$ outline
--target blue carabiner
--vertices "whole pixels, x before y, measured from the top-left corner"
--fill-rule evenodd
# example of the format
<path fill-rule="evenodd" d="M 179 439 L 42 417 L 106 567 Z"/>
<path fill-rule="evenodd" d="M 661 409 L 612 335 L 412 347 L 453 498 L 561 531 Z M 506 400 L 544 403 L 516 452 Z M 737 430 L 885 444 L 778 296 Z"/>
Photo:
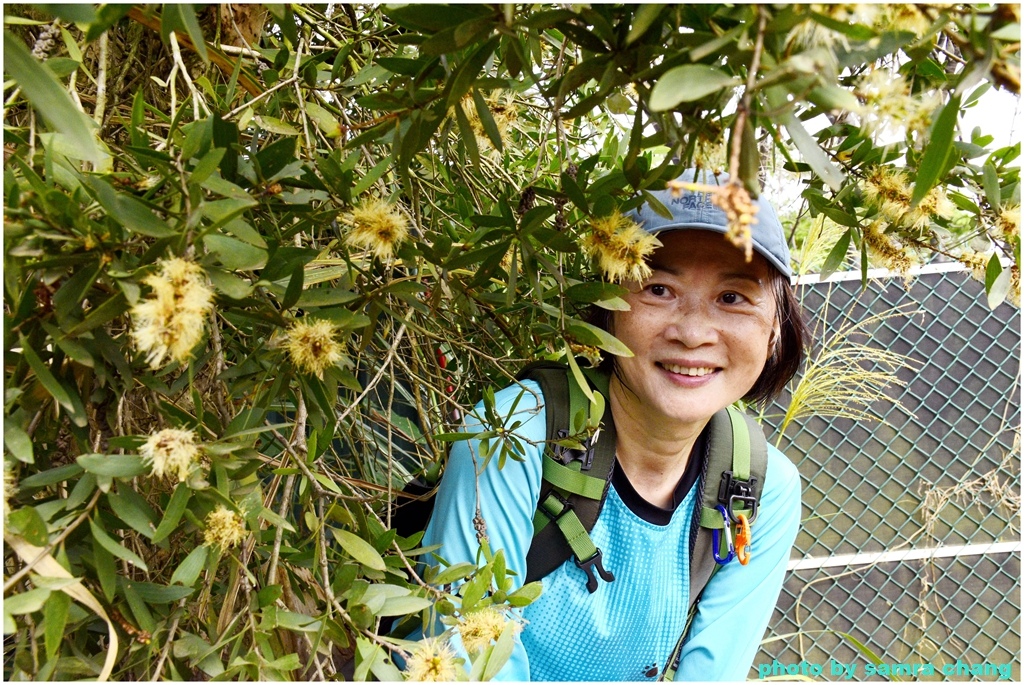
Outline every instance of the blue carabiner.
<path fill-rule="evenodd" d="M 723 565 L 731 561 L 735 555 L 735 550 L 731 533 L 731 528 L 728 513 L 725 506 L 720 504 L 716 508 L 723 516 L 724 529 L 728 546 L 728 554 L 724 559 L 719 555 L 720 543 L 720 534 L 718 529 L 712 529 L 713 541 L 713 555 L 716 562 Z"/>

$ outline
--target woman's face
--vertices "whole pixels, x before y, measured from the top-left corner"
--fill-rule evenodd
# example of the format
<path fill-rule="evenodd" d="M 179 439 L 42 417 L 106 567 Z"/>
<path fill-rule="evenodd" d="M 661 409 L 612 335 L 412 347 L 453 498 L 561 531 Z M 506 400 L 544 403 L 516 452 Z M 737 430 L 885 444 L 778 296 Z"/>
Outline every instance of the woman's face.
<path fill-rule="evenodd" d="M 651 257 L 652 276 L 642 282 L 627 283 L 630 311 L 614 312 L 611 331 L 634 352 L 635 357 L 615 359 L 625 390 L 620 397 L 640 416 L 702 426 L 712 415 L 744 396 L 756 382 L 771 352 L 769 348 L 776 322 L 775 302 L 769 284 L 774 272 L 765 260 L 757 253 L 749 264 L 742 253 L 719 233 L 695 230 L 679 230 L 658 235 L 663 245 Z"/>

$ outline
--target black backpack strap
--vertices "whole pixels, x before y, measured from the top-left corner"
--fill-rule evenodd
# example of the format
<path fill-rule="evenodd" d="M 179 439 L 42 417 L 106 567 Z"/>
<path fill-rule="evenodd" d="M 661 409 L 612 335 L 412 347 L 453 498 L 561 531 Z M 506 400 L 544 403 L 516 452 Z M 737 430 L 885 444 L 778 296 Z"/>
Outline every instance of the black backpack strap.
<path fill-rule="evenodd" d="M 588 536 L 600 513 L 607 491 L 614 462 L 616 437 L 611 415 L 610 402 L 606 402 L 600 430 L 583 444 L 582 450 L 560 445 L 556 441 L 572 441 L 574 418 L 589 406 L 589 402 L 568 369 L 563 365 L 542 362 L 528 366 L 517 376 L 520 380 L 528 378 L 537 382 L 543 391 L 547 421 L 547 446 L 543 460 L 543 478 L 537 512 L 534 519 L 534 536 L 527 558 L 526 582 L 537 580 L 549 574 L 571 556 L 575 556 L 575 563 L 587 573 L 587 588 L 592 592 L 598 588 L 595 572 L 608 582 L 615 577 L 604 568 L 601 552 Z M 594 386 L 607 398 L 607 375 L 588 373 L 589 383 Z"/>
<path fill-rule="evenodd" d="M 713 416 L 709 425 L 708 451 L 698 492 L 699 502 L 694 515 L 690 562 L 690 606 L 683 632 L 661 677 L 664 680 L 674 680 L 682 650 L 694 619 L 704 590 L 721 565 L 715 561 L 714 532 L 723 530 L 726 524 L 717 506 L 724 505 L 730 515 L 745 514 L 751 523 L 756 519 L 767 468 L 767 442 L 759 424 L 739 409 L 729 407 Z"/>

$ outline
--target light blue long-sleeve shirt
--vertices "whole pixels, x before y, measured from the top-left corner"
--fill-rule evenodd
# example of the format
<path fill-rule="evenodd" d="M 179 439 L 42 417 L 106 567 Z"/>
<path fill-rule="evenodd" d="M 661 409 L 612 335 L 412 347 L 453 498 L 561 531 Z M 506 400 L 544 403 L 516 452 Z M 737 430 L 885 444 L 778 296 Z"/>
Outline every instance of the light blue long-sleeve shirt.
<path fill-rule="evenodd" d="M 543 595 L 523 611 L 526 624 L 508 664 L 499 674 L 500 680 L 655 680 L 664 667 L 683 630 L 689 603 L 689 534 L 697 488 L 692 487 L 666 522 L 653 523 L 634 512 L 613 485 L 591 535 L 615 581 L 601 581 L 595 594 L 585 590 L 585 573 L 570 559 L 543 579 Z M 508 459 L 501 470 L 496 455 L 483 469 L 479 443 L 463 440 L 454 444 L 423 543 L 442 545 L 438 553 L 450 563 L 477 560 L 478 543 L 473 523 L 479 493 L 480 510 L 492 550 L 504 549 L 508 567 L 518 572 L 513 587 L 522 586 L 542 479 L 543 442 L 546 438 L 546 419 L 539 385 L 530 380 L 495 393 L 496 410 L 508 426 L 515 420 L 524 422 L 515 432 L 526 446 L 522 461 Z M 769 446 L 768 465 L 758 518 L 752 528 L 751 560 L 746 567 L 733 560 L 718 571 L 705 590 L 675 680 L 745 680 L 780 591 L 800 517 L 800 484 L 797 469 L 777 450 Z M 468 416 L 465 431 L 483 430 L 476 419 Z M 508 414 L 522 392 L 514 417 Z"/>

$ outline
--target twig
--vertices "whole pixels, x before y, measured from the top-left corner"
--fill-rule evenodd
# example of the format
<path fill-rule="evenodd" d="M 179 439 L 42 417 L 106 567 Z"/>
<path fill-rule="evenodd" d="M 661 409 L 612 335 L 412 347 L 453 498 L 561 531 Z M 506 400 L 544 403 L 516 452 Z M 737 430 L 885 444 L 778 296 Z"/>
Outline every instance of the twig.
<path fill-rule="evenodd" d="M 342 414 L 338 418 L 337 423 L 339 423 L 350 414 L 379 382 L 395 354 L 399 343 L 404 336 L 406 329 L 406 322 L 403 322 L 396 334 L 395 339 L 390 348 L 377 373 L 359 396 L 353 400 Z"/>
<path fill-rule="evenodd" d="M 283 538 L 284 528 L 279 525 L 275 534 L 274 543 L 270 560 L 268 565 L 267 580 L 267 584 L 271 585 L 276 583 L 276 575 L 281 546 Z M 278 513 L 283 519 L 291 505 L 291 498 L 296 474 L 292 474 L 287 477 L 282 495 L 282 500 Z"/>
<path fill-rule="evenodd" d="M 731 150 L 729 166 L 729 174 L 734 183 L 739 179 L 739 162 L 743 136 L 743 132 L 749 112 L 752 94 L 755 85 L 762 52 L 767 21 L 767 15 L 762 7 L 757 6 L 759 18 L 757 35 L 750 67 L 748 71 L 746 84 L 743 97 L 740 105 L 737 109 L 733 138 L 731 142 Z"/>
<path fill-rule="evenodd" d="M 193 102 L 193 113 L 194 119 L 198 121 L 200 118 L 200 105 L 208 117 L 212 114 L 201 95 L 196 88 L 190 76 L 182 58 L 178 43 L 177 37 L 175 31 L 170 31 L 170 43 L 175 64 L 176 67 L 180 67 L 181 74 L 191 94 Z"/>
<path fill-rule="evenodd" d="M 82 523 L 87 519 L 92 509 L 96 504 L 103 491 L 97 489 L 90 502 L 80 516 L 69 526 L 64 530 L 41 551 L 38 556 L 9 578 L 3 586 L 3 593 L 7 593 L 20 580 L 32 570 L 43 558 L 47 556 Z"/>
<path fill-rule="evenodd" d="M 184 607 L 187 598 L 183 598 L 179 602 L 173 621 L 169 629 L 164 646 L 159 657 L 152 679 L 154 681 L 159 681 L 161 676 L 163 667 L 173 644 L 173 638 L 181 617 L 181 611 Z"/>
<path fill-rule="evenodd" d="M 99 41 L 99 61 L 97 77 L 97 82 L 96 101 L 93 118 L 100 130 L 102 131 L 105 107 L 106 105 L 108 49 L 109 40 L 107 30 L 101 34 Z"/>
<path fill-rule="evenodd" d="M 228 119 L 240 113 L 252 105 L 273 93 L 298 81 L 300 77 L 294 76 L 276 84 L 247 102 L 242 104 L 225 114 L 223 118 Z"/>

